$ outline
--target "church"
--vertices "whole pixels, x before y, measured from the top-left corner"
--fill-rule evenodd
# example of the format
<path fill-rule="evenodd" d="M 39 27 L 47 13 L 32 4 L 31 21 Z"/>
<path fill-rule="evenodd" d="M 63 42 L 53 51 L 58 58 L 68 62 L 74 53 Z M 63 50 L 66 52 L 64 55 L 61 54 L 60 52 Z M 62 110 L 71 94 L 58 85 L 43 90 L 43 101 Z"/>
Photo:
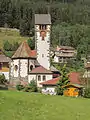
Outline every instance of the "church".
<path fill-rule="evenodd" d="M 51 18 L 50 14 L 35 14 L 35 50 L 31 50 L 27 43 L 28 42 L 23 42 L 16 51 L 12 57 L 12 59 L 10 69 L 10 83 L 13 85 L 20 84 L 22 82 L 30 83 L 31 80 L 35 80 L 37 84 L 38 87 L 42 87 L 43 86 L 39 83 L 49 80 L 50 80 L 55 76 L 53 76 L 55 72 L 57 77 L 59 72 L 59 71 L 52 66 L 50 64 L 50 42 L 51 24 Z"/>

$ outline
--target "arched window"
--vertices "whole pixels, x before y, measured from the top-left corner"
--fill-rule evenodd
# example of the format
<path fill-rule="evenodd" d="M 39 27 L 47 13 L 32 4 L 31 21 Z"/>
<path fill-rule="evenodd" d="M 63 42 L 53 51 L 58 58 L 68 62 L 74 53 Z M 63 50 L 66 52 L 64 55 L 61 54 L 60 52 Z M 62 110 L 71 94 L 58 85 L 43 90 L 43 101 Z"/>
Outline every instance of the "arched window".
<path fill-rule="evenodd" d="M 46 76 L 44 74 L 43 79 L 44 82 L 46 80 Z"/>
<path fill-rule="evenodd" d="M 41 81 L 41 77 L 42 76 L 38 75 L 38 81 Z"/>
<path fill-rule="evenodd" d="M 16 72 L 18 70 L 18 66 L 16 64 L 14 68 L 15 70 Z"/>
<path fill-rule="evenodd" d="M 33 65 L 30 65 L 30 69 L 32 72 L 33 66 Z"/>

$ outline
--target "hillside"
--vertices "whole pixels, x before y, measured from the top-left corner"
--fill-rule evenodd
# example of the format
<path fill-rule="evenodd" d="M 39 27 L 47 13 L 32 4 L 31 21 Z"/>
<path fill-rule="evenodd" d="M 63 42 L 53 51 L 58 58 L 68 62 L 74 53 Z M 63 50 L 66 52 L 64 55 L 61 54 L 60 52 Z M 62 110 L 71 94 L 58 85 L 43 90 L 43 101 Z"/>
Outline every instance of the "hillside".
<path fill-rule="evenodd" d="M 5 91 L 0 91 L 0 120 L 90 120 L 90 113 L 89 115 L 90 107 L 90 101 L 89 99 L 75 98 L 56 96 L 43 95 L 36 93 L 38 94 L 28 93 L 21 92 Z"/>
<path fill-rule="evenodd" d="M 28 37 L 21 37 L 19 33 L 19 30 L 15 29 L 13 29 L 7 28 L 9 29 L 4 28 L 0 28 L 0 48 L 3 48 L 3 44 L 5 40 L 7 40 L 11 43 L 13 43 L 15 41 L 19 42 L 19 43 L 23 41 L 28 39 Z"/>

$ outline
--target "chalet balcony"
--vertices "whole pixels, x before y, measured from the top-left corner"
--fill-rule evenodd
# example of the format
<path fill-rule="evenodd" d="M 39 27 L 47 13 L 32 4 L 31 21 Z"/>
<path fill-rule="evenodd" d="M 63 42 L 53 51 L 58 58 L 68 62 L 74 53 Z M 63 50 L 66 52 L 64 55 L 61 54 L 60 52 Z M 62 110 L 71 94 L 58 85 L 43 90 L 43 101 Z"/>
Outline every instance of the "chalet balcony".
<path fill-rule="evenodd" d="M 0 72 L 9 72 L 9 68 L 6 67 L 2 67 L 2 69 L 0 69 Z"/>

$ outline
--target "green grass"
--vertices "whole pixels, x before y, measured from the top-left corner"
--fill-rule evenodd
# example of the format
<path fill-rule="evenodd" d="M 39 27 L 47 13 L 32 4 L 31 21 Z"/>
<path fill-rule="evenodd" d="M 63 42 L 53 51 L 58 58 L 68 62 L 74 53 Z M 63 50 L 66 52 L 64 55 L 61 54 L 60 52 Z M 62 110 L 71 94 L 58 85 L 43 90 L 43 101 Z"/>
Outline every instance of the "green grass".
<path fill-rule="evenodd" d="M 23 41 L 28 39 L 28 37 L 21 37 L 19 31 L 16 29 L 10 29 L 0 28 L 0 48 L 3 48 L 3 44 L 5 40 L 7 40 L 11 43 L 13 43 L 15 41 L 19 42 L 19 43 Z"/>
<path fill-rule="evenodd" d="M 90 120 L 90 101 L 89 99 L 79 98 L 73 98 L 67 97 L 55 96 L 43 95 L 36 93 L 38 94 L 30 93 L 18 92 L 8 91 L 0 91 L 0 120 Z"/>

